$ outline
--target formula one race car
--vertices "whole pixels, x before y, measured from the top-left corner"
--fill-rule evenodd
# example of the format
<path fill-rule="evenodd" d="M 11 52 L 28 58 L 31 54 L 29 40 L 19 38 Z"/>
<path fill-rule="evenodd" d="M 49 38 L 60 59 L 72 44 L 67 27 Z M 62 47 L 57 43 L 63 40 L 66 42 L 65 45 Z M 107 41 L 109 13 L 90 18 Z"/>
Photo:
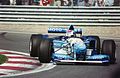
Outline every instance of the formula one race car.
<path fill-rule="evenodd" d="M 114 40 L 108 39 L 110 40 L 104 40 L 102 44 L 102 49 L 100 43 L 101 45 L 100 38 L 97 36 L 83 36 L 82 33 L 82 29 L 75 29 L 73 25 L 70 25 L 69 28 L 48 28 L 48 33 L 65 33 L 65 35 L 61 36 L 51 35 L 33 34 L 30 39 L 30 56 L 33 57 L 38 57 L 40 62 L 43 63 L 48 63 L 52 61 L 52 62 L 59 63 L 59 62 L 62 63 L 62 62 L 65 63 L 93 63 L 110 64 L 114 64 L 116 60 L 115 53 L 116 46 Z M 78 35 L 79 33 L 79 37 Z"/>

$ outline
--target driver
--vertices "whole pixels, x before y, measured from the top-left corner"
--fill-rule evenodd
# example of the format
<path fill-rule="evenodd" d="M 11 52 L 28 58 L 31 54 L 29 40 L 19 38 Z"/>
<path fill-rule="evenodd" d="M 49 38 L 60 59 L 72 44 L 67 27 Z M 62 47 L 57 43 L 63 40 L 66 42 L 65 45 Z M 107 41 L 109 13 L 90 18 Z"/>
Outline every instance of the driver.
<path fill-rule="evenodd" d="M 70 25 L 70 27 L 66 32 L 66 36 L 69 37 L 76 37 L 76 32 L 75 34 L 73 25 Z"/>
<path fill-rule="evenodd" d="M 69 37 L 76 37 L 76 32 L 75 34 L 74 30 L 67 30 L 66 32 L 66 36 Z"/>
<path fill-rule="evenodd" d="M 75 44 L 79 45 L 79 48 L 81 46 L 85 46 L 83 40 L 79 38 L 76 37 L 76 33 L 74 32 L 74 28 L 75 27 L 71 26 L 70 27 L 66 32 L 66 37 L 68 37 L 67 40 L 68 44 L 69 42 L 72 47 L 74 43 Z"/>
<path fill-rule="evenodd" d="M 76 44 L 80 43 L 79 44 L 84 42 L 79 38 L 76 37 L 76 33 L 74 31 L 68 30 L 66 33 L 67 38 L 68 36 L 67 40 L 71 45 L 72 47 L 72 45 L 78 43 Z"/>

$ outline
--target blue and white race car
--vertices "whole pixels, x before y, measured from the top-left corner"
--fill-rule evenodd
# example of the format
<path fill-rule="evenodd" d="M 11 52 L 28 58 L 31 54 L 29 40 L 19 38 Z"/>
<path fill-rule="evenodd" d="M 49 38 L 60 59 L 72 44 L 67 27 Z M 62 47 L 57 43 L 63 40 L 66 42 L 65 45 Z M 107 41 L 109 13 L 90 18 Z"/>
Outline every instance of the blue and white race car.
<path fill-rule="evenodd" d="M 40 62 L 43 63 L 47 63 L 51 62 L 51 61 L 56 63 L 60 62 L 75 63 L 93 63 L 110 64 L 114 64 L 116 60 L 115 53 L 116 45 L 114 41 L 115 40 L 107 39 L 109 40 L 104 40 L 101 48 L 101 44 L 99 36 L 83 36 L 82 33 L 82 29 L 75 29 L 73 25 L 70 25 L 69 28 L 48 28 L 48 33 L 56 33 L 56 34 L 60 33 L 64 33 L 66 34 L 62 36 L 56 35 L 51 35 L 33 34 L 31 35 L 30 42 L 29 47 L 30 45 L 30 56 L 33 57 L 38 57 Z M 78 35 L 79 33 L 79 37 Z"/>

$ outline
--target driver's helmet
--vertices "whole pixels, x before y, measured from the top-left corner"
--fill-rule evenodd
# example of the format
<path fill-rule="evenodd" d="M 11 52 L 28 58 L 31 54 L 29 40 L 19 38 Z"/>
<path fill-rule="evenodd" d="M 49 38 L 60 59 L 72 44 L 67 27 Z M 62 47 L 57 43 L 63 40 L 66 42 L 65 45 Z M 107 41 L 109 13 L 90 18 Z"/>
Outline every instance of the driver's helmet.
<path fill-rule="evenodd" d="M 74 31 L 75 30 L 67 30 L 66 32 L 66 36 L 69 37 L 75 37 L 76 35 Z"/>
<path fill-rule="evenodd" d="M 66 31 L 66 36 L 69 37 L 75 37 L 76 35 L 74 31 L 74 29 L 73 25 L 70 25 L 69 29 Z"/>
<path fill-rule="evenodd" d="M 71 24 L 66 32 L 66 36 L 69 37 L 75 37 L 76 35 L 76 33 L 74 31 L 74 26 L 72 25 Z"/>

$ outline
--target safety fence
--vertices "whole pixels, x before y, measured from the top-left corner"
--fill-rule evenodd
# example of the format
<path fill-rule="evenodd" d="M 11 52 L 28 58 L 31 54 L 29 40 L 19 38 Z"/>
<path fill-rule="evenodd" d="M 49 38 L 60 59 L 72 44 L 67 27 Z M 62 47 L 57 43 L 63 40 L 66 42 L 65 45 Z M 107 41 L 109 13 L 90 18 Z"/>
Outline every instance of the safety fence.
<path fill-rule="evenodd" d="M 119 5 L 118 7 L 74 7 L 54 6 L 20 6 L 10 5 L 12 6 L 6 5 L 0 5 L 0 23 L 2 24 L 6 23 L 9 24 L 32 24 L 49 25 L 71 25 L 69 24 L 84 26 L 120 26 L 120 9 Z"/>

